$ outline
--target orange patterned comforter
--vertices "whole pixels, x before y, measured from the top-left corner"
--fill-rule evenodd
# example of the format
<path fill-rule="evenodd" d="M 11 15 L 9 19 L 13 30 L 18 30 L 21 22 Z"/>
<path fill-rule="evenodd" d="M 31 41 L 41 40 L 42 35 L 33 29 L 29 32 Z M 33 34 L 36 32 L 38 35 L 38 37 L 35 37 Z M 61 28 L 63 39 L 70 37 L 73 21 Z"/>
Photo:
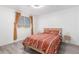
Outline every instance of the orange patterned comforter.
<path fill-rule="evenodd" d="M 58 45 L 60 42 L 60 36 L 58 35 L 56 35 L 43 33 L 42 34 L 38 34 L 34 35 L 31 36 L 26 38 L 23 42 L 24 47 L 25 46 L 29 45 L 27 46 L 31 46 L 38 49 L 39 50 L 43 51 L 45 53 L 54 53 L 58 52 L 54 49 L 57 49 Z"/>

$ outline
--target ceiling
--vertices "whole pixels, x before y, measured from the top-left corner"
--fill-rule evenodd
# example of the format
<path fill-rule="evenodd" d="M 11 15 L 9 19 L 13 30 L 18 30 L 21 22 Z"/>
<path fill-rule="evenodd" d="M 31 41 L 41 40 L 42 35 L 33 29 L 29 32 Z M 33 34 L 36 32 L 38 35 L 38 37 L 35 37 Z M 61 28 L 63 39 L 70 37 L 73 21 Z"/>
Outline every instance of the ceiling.
<path fill-rule="evenodd" d="M 23 12 L 28 15 L 41 15 L 49 13 L 58 11 L 70 8 L 75 7 L 77 6 L 71 5 L 45 5 L 44 7 L 40 8 L 34 8 L 29 5 L 7 5 L 5 6 L 4 4 L 4 7 L 11 8 L 12 9 L 19 10 Z"/>

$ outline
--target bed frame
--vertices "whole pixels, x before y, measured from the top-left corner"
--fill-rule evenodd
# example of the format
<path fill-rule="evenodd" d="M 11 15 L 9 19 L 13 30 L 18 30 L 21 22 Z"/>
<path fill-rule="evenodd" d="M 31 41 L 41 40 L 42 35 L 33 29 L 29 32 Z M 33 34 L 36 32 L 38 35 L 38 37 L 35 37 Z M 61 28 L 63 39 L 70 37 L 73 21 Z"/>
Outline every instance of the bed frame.
<path fill-rule="evenodd" d="M 59 53 L 60 45 L 61 47 L 62 37 L 62 29 L 60 28 L 56 28 L 59 29 L 60 33 L 59 31 L 60 38 L 60 42 L 58 44 L 56 48 L 55 46 L 55 51 L 57 51 L 53 54 L 55 54 Z M 42 54 L 45 54 L 43 51 L 39 50 L 38 49 L 31 46 L 25 45 L 27 46 L 24 45 L 25 50 L 26 48 L 30 48 Z"/>
<path fill-rule="evenodd" d="M 27 49 L 25 48 L 30 48 L 34 50 L 35 51 L 36 51 L 42 54 L 46 54 L 44 52 L 35 48 L 31 46 L 26 45 L 24 48 Z"/>

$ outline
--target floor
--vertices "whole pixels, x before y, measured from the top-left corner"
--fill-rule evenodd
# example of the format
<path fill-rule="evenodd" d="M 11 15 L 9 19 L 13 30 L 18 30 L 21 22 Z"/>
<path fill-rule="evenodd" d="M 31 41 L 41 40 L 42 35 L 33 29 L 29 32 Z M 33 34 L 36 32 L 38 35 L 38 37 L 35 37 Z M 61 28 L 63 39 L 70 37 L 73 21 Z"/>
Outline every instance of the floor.
<path fill-rule="evenodd" d="M 39 54 L 39 53 L 33 50 L 28 48 L 24 49 L 23 44 L 22 46 L 22 41 L 18 41 L 20 42 L 17 42 L 3 46 L 0 46 L 0 54 Z M 59 53 L 60 54 L 79 54 L 79 46 L 72 45 L 70 44 L 62 43 Z"/>
<path fill-rule="evenodd" d="M 59 53 L 62 54 L 79 54 L 79 46 L 74 45 L 72 44 L 62 43 Z"/>

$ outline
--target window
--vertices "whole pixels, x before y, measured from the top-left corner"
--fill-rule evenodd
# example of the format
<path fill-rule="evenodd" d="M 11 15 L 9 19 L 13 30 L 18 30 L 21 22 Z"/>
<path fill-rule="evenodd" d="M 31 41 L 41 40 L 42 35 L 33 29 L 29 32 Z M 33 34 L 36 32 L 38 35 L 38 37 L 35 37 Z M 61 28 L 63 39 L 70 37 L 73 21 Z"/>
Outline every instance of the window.
<path fill-rule="evenodd" d="M 29 17 L 21 16 L 19 19 L 18 23 L 18 27 L 30 27 L 30 21 Z"/>

